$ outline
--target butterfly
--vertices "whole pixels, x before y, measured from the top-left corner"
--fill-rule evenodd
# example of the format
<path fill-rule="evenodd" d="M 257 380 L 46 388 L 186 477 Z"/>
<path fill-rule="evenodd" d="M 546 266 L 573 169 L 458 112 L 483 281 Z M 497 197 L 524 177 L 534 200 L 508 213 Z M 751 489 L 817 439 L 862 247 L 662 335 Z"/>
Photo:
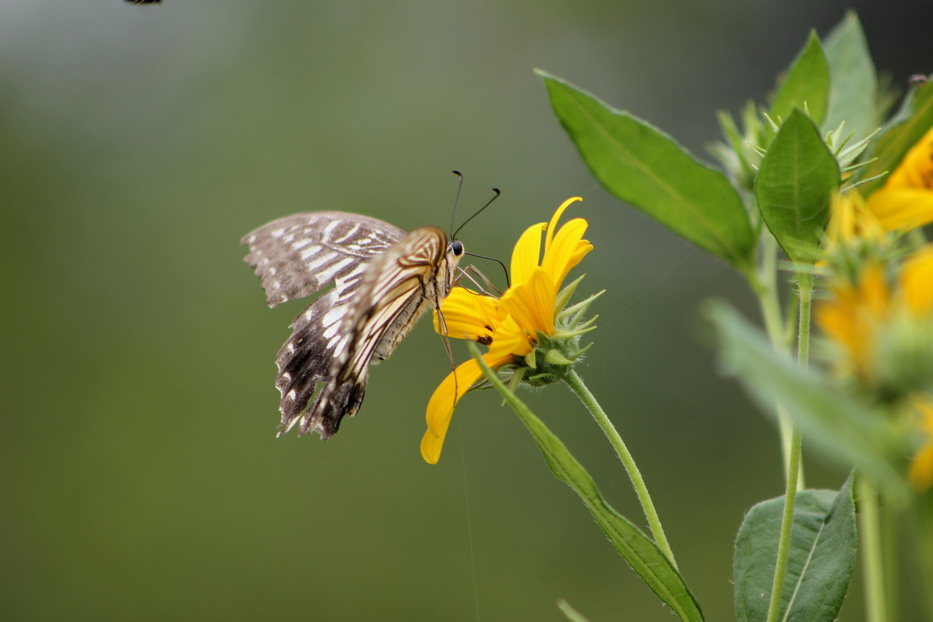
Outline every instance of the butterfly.
<path fill-rule="evenodd" d="M 300 213 L 273 221 L 244 236 L 240 243 L 250 248 L 245 260 L 261 279 L 270 308 L 289 300 L 308 296 L 334 285 L 309 304 L 291 325 L 292 333 L 276 356 L 278 374 L 275 385 L 280 392 L 280 436 L 300 422 L 299 435 L 317 431 L 324 440 L 336 433 L 343 417 L 355 415 L 362 404 L 370 366 L 388 358 L 425 310 L 437 308 L 453 286 L 458 263 L 465 251 L 463 244 L 434 227 L 421 227 L 408 233 L 377 218 L 335 211 Z M 313 398 L 319 382 L 323 385 Z"/>

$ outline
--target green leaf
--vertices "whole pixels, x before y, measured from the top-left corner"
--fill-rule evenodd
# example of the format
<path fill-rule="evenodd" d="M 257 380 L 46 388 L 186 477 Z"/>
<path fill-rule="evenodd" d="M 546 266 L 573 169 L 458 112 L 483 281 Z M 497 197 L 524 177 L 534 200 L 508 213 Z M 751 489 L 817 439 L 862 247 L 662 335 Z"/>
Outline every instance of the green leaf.
<path fill-rule="evenodd" d="M 829 105 L 826 118 L 822 125 L 825 130 L 833 131 L 845 120 L 844 136 L 853 132 L 853 143 L 876 130 L 879 124 L 877 105 L 877 78 L 875 68 L 869 53 L 863 31 L 855 12 L 850 12 L 828 35 L 824 48 L 828 63 L 830 78 Z"/>
<path fill-rule="evenodd" d="M 911 454 L 910 444 L 902 431 L 898 431 L 881 412 L 874 410 L 854 397 L 815 368 L 801 369 L 790 360 L 787 354 L 775 352 L 761 332 L 725 303 L 713 302 L 706 307 L 706 314 L 717 330 L 720 342 L 720 358 L 726 373 L 737 376 L 745 389 L 756 401 L 763 412 L 775 417 L 778 402 L 804 434 L 805 442 L 821 450 L 823 454 L 844 465 L 847 470 L 854 465 L 877 482 L 889 498 L 904 498 L 908 490 L 905 483 L 903 457 Z"/>
<path fill-rule="evenodd" d="M 795 108 L 784 122 L 762 161 L 756 183 L 758 205 L 763 219 L 789 258 L 801 262 L 814 261 L 821 236 L 829 217 L 829 207 L 832 195 L 838 187 L 840 174 L 837 162 L 823 141 L 816 126 L 801 112 Z"/>
<path fill-rule="evenodd" d="M 867 166 L 861 178 L 868 180 L 894 170 L 906 154 L 933 125 L 933 81 L 929 81 L 918 88 L 905 99 L 904 107 L 896 117 L 892 120 L 883 133 L 877 140 L 871 154 L 876 159 Z M 882 176 L 859 187 L 861 191 L 866 196 L 886 182 Z"/>
<path fill-rule="evenodd" d="M 787 572 L 782 593 L 780 619 L 816 622 L 835 620 L 846 593 L 855 563 L 857 547 L 857 532 L 851 475 L 839 492 L 819 490 L 802 490 L 797 493 Z M 737 537 L 734 562 L 734 583 L 737 620 L 741 622 L 758 622 L 767 618 L 784 505 L 784 496 L 756 504 L 745 517 Z"/>
<path fill-rule="evenodd" d="M 811 31 L 808 41 L 789 69 L 776 94 L 770 110 L 770 115 L 773 120 L 786 120 L 793 110 L 797 108 L 807 110 L 811 119 L 818 124 L 822 123 L 826 113 L 829 93 L 829 66 L 817 34 Z"/>
<path fill-rule="evenodd" d="M 661 131 L 625 112 L 613 109 L 589 94 L 544 72 L 538 71 L 544 80 L 554 111 L 593 174 L 611 193 L 645 212 L 679 235 L 741 269 L 751 266 L 756 243 L 747 213 L 739 196 L 723 174 L 694 159 L 690 154 Z"/>
<path fill-rule="evenodd" d="M 666 604 L 684 621 L 702 621 L 703 617 L 698 604 L 681 576 L 657 545 L 636 526 L 610 506 L 587 471 L 572 455 L 564 444 L 549 429 L 514 393 L 509 390 L 483 360 L 474 344 L 470 343 L 471 351 L 481 367 L 487 380 L 495 387 L 516 413 L 531 433 L 546 462 L 554 474 L 578 494 L 604 532 L 630 566 L 648 585 L 662 601 Z"/>

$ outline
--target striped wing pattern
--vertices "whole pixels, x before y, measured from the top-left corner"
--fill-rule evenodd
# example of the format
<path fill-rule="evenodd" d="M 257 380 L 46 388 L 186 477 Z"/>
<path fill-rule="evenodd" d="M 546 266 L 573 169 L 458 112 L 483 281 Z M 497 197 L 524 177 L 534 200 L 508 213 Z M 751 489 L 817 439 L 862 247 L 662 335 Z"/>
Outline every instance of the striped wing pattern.
<path fill-rule="evenodd" d="M 262 280 L 269 306 L 312 294 L 332 284 L 334 288 L 317 298 L 291 323 L 292 333 L 275 358 L 279 371 L 276 383 L 281 395 L 282 434 L 301 420 L 300 434 L 316 431 L 325 439 L 337 431 L 342 416 L 356 414 L 363 399 L 370 361 L 386 359 L 430 302 L 436 302 L 438 268 L 444 266 L 446 275 L 446 235 L 434 227 L 418 229 L 409 234 L 385 222 L 360 215 L 338 212 L 315 212 L 290 216 L 272 222 L 246 235 L 241 242 L 251 249 L 246 259 Z M 310 410 L 307 406 L 320 382 L 324 383 Z"/>
<path fill-rule="evenodd" d="M 297 214 L 275 220 L 244 236 L 241 242 L 251 250 L 244 260 L 255 268 L 256 275 L 261 278 L 269 306 L 273 307 L 286 301 L 305 297 L 335 283 L 340 290 L 350 293 L 359 282 L 367 262 L 399 242 L 405 234 L 401 229 L 378 219 L 344 212 L 325 211 Z"/>
<path fill-rule="evenodd" d="M 358 411 L 364 396 L 370 365 L 388 358 L 422 313 L 438 302 L 436 282 L 439 269 L 443 267 L 446 250 L 446 236 L 441 230 L 427 227 L 414 230 L 395 246 L 372 261 L 366 271 L 352 304 L 348 306 L 338 331 L 339 339 L 326 381 L 312 407 L 301 416 L 300 434 L 317 431 L 325 439 L 337 432 L 342 416 L 352 416 Z M 294 413 L 290 422 L 283 421 L 285 432 L 296 423 L 303 405 L 291 406 L 288 393 L 283 393 L 283 415 L 289 410 Z"/>

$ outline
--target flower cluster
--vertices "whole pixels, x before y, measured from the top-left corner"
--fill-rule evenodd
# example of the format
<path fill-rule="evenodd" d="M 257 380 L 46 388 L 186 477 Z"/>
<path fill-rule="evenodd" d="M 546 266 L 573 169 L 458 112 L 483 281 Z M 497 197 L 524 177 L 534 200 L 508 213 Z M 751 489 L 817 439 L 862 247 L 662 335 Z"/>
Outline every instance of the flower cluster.
<path fill-rule="evenodd" d="M 924 388 L 933 378 L 933 371 L 928 364 L 913 370 L 904 369 L 904 362 L 918 363 L 925 350 L 932 350 L 926 358 L 933 358 L 933 342 L 929 341 L 933 324 L 933 246 L 925 246 L 913 253 L 903 261 L 895 275 L 889 276 L 885 265 L 876 261 L 865 261 L 855 282 L 844 276 L 829 286 L 830 298 L 817 308 L 817 320 L 825 333 L 847 354 L 840 364 L 841 371 L 858 379 L 863 385 L 875 388 L 879 393 L 901 397 L 905 393 Z"/>
<path fill-rule="evenodd" d="M 932 128 L 909 152 L 881 189 L 864 199 L 852 190 L 834 200 L 827 237 L 825 266 L 829 269 L 828 297 L 816 308 L 816 321 L 841 353 L 835 368 L 840 375 L 853 378 L 879 400 L 894 404 L 906 404 L 918 432 L 923 438 L 910 469 L 909 478 L 915 489 L 924 490 L 933 487 L 933 245 L 914 246 L 905 253 L 903 232 L 933 222 L 933 132 Z"/>
<path fill-rule="evenodd" d="M 481 358 L 493 369 L 516 367 L 519 380 L 529 371 L 539 377 L 552 377 L 560 367 L 572 364 L 583 352 L 577 345 L 579 335 L 589 328 L 581 323 L 581 307 L 562 309 L 573 289 L 571 285 L 561 292 L 561 286 L 568 273 L 594 247 L 583 237 L 588 223 L 582 218 L 571 219 L 558 229 L 557 224 L 564 211 L 581 198 L 575 197 L 563 202 L 548 223 L 537 223 L 526 230 L 515 245 L 511 260 L 511 285 L 501 297 L 490 296 L 461 287 L 455 287 L 435 315 L 435 329 L 451 337 L 476 341 L 490 348 Z M 421 443 L 422 456 L 428 463 L 437 464 L 455 405 L 483 375 L 477 361 L 471 359 L 461 364 L 437 387 L 428 404 L 426 415 L 428 429 Z"/>

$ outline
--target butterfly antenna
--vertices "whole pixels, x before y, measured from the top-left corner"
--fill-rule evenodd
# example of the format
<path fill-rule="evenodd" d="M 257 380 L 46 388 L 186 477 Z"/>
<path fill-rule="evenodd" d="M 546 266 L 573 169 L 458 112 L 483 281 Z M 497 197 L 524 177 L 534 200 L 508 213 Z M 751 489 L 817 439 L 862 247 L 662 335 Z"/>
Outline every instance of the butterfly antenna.
<path fill-rule="evenodd" d="M 455 220 L 456 210 L 458 206 L 462 188 L 464 179 L 463 178 L 463 174 L 457 170 L 450 171 L 459 178 L 458 186 L 452 211 L 449 231 L 453 231 Z M 454 239 L 454 234 L 451 234 L 451 239 Z"/>
<path fill-rule="evenodd" d="M 451 239 L 456 239 L 456 236 L 463 227 L 487 208 L 500 196 L 501 192 L 498 188 L 492 188 L 494 195 L 485 205 L 478 210 L 472 215 L 464 221 L 456 231 L 455 230 L 451 236 Z"/>

